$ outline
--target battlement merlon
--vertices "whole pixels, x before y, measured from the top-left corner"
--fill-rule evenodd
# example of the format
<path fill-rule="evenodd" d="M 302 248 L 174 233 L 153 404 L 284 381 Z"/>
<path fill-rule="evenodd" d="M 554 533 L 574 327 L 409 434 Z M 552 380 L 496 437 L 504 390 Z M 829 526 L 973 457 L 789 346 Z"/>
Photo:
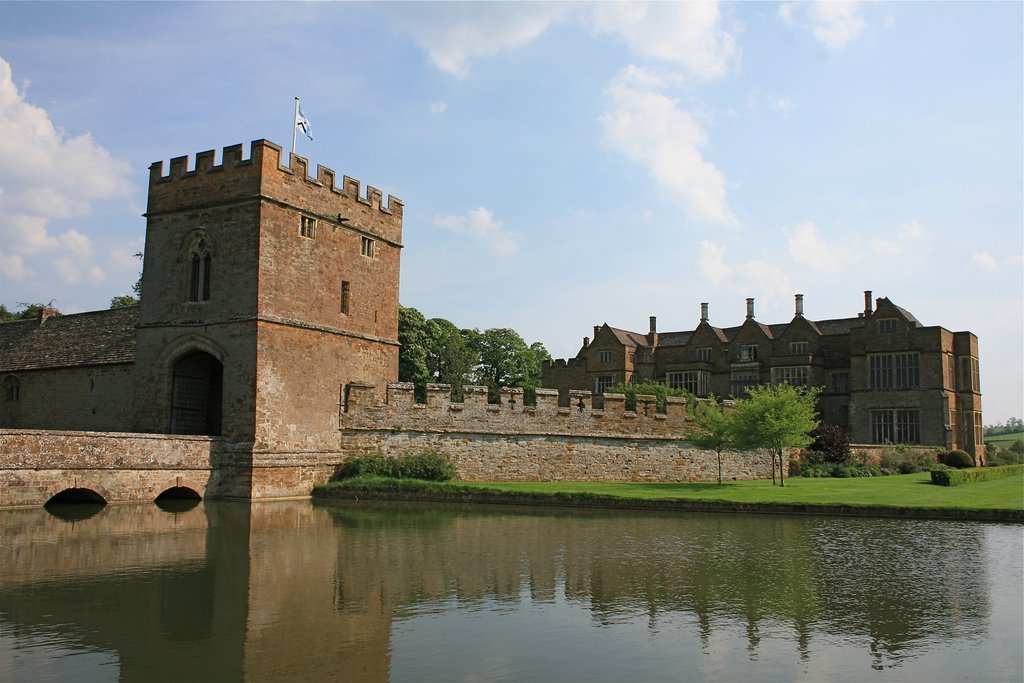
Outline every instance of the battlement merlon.
<path fill-rule="evenodd" d="M 687 404 L 684 398 L 668 397 L 664 412 L 657 411 L 655 396 L 638 396 L 636 410 L 625 410 L 625 396 L 621 394 L 604 394 L 604 410 L 593 410 L 591 393 L 585 390 L 571 391 L 569 407 L 558 407 L 558 390 L 543 388 L 535 389 L 536 405 L 528 406 L 523 403 L 524 393 L 520 388 L 500 388 L 498 404 L 488 404 L 488 389 L 483 386 L 463 386 L 462 401 L 451 401 L 451 386 L 446 384 L 426 384 L 426 403 L 415 403 L 413 384 L 389 382 L 384 396 L 375 395 L 373 385 L 361 383 L 348 384 L 346 408 L 341 424 L 341 429 L 399 431 L 454 432 L 466 431 L 507 435 L 552 434 L 629 438 L 644 435 L 661 438 L 684 439 L 687 425 Z"/>
<path fill-rule="evenodd" d="M 215 203 L 248 199 L 258 196 L 305 208 L 341 222 L 379 233 L 386 239 L 400 244 L 404 204 L 400 199 L 389 194 L 385 205 L 382 192 L 369 184 L 362 195 L 360 181 L 343 175 L 341 187 L 337 185 L 337 174 L 331 169 L 318 164 L 316 177 L 309 176 L 307 159 L 298 155 L 288 155 L 288 165 L 281 164 L 286 152 L 278 145 L 263 139 L 251 141 L 249 158 L 243 159 L 243 145 L 237 144 L 223 148 L 220 165 L 215 163 L 215 149 L 196 153 L 194 167 L 189 171 L 189 156 L 174 157 L 170 161 L 168 174 L 164 176 L 164 161 L 153 162 L 150 167 L 148 215 L 167 211 L 200 208 Z"/>

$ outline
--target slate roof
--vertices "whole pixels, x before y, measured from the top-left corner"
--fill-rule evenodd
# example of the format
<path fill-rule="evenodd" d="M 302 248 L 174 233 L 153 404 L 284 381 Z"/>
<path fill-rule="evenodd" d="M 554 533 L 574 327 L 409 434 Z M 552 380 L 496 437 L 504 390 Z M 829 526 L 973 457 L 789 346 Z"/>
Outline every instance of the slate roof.
<path fill-rule="evenodd" d="M 13 372 L 25 370 L 132 363 L 135 357 L 137 306 L 107 310 L 48 317 L 41 326 L 37 318 L 0 324 L 0 372 Z"/>
<path fill-rule="evenodd" d="M 807 320 L 808 324 L 823 336 L 848 334 L 851 330 L 864 326 L 864 319 L 859 317 L 817 321 Z M 695 331 L 659 332 L 659 346 L 666 347 L 689 345 Z M 620 342 L 628 346 L 646 346 L 646 336 L 635 332 L 613 328 L 608 326 Z M 792 323 L 764 324 L 754 321 L 770 339 L 778 339 Z M 725 328 L 712 328 L 720 339 L 727 343 L 736 337 L 743 325 Z M 911 321 L 920 325 L 913 316 L 904 311 Z"/>

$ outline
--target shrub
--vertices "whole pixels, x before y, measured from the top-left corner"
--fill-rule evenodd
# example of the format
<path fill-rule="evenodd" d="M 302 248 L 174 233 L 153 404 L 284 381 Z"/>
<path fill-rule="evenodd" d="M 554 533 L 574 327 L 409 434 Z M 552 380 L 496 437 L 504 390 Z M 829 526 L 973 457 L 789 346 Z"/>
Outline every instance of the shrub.
<path fill-rule="evenodd" d="M 910 449 L 903 444 L 883 449 L 879 461 L 879 466 L 883 474 L 906 474 L 929 471 L 937 462 L 934 452 Z"/>
<path fill-rule="evenodd" d="M 852 465 L 846 466 L 830 463 L 820 463 L 816 464 L 805 465 L 802 469 L 802 477 L 825 478 L 831 477 L 838 478 L 858 478 L 865 477 L 882 476 L 883 473 L 879 467 L 874 465 Z"/>
<path fill-rule="evenodd" d="M 424 453 L 406 456 L 397 460 L 396 467 L 398 477 L 431 481 L 449 481 L 455 478 L 455 467 L 440 453 L 427 452 Z"/>
<path fill-rule="evenodd" d="M 335 475 L 334 479 L 343 479 L 364 476 L 392 477 L 397 476 L 395 459 L 379 454 L 369 454 L 369 455 L 353 457 L 345 461 Z"/>
<path fill-rule="evenodd" d="M 943 458 L 943 464 L 957 469 L 975 467 L 975 463 L 971 455 L 961 450 L 954 450 L 945 454 Z"/>
<path fill-rule="evenodd" d="M 359 477 L 375 477 L 417 479 L 429 481 L 449 481 L 455 478 L 455 467 L 441 454 L 428 452 L 397 458 L 376 454 L 354 457 L 344 462 L 332 479 L 337 480 Z"/>
<path fill-rule="evenodd" d="M 994 448 L 986 459 L 986 466 L 992 467 L 1016 464 L 1024 464 L 1024 455 L 1016 452 L 1012 449 L 998 448 Z"/>
<path fill-rule="evenodd" d="M 851 451 L 848 437 L 845 430 L 837 425 L 826 424 L 821 426 L 813 434 L 816 440 L 809 446 L 808 450 L 820 457 L 819 461 L 843 465 L 847 464 L 851 458 Z"/>
<path fill-rule="evenodd" d="M 933 484 L 945 486 L 953 486 L 967 483 L 1018 476 L 1024 473 L 1024 465 L 1012 465 L 1000 467 L 961 469 L 955 469 L 944 466 L 937 466 L 931 473 L 931 480 Z"/>

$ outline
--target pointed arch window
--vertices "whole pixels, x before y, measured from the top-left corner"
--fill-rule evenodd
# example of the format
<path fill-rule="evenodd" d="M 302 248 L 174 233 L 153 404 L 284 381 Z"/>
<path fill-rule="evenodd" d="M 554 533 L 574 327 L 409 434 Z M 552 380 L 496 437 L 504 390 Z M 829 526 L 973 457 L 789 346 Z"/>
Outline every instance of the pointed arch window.
<path fill-rule="evenodd" d="M 208 301 L 211 295 L 211 285 L 212 255 L 206 239 L 201 237 L 194 245 L 190 251 L 189 258 L 189 266 L 190 270 L 188 300 L 193 302 Z"/>
<path fill-rule="evenodd" d="M 3 384 L 4 396 L 5 401 L 11 402 L 20 400 L 20 379 L 14 375 L 8 375 L 4 380 Z"/>

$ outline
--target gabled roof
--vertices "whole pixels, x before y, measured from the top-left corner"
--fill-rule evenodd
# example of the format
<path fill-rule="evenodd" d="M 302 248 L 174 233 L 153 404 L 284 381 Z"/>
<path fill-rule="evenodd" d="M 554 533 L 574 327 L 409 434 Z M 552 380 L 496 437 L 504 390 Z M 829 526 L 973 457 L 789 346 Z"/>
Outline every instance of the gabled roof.
<path fill-rule="evenodd" d="M 680 332 L 675 332 L 659 333 L 659 346 L 684 346 L 688 344 L 695 333 L 691 331 L 682 331 Z"/>
<path fill-rule="evenodd" d="M 647 341 L 646 336 L 638 333 L 611 327 L 606 325 L 610 329 L 621 344 L 634 347 L 647 345 Z"/>
<path fill-rule="evenodd" d="M 817 327 L 823 336 L 848 334 L 852 330 L 864 326 L 864 318 L 859 317 L 855 318 L 847 318 L 826 320 L 814 321 Z"/>
<path fill-rule="evenodd" d="M 138 307 L 132 306 L 108 310 L 48 317 L 41 326 L 38 319 L 21 320 L 0 324 L 0 372 L 15 372 L 23 370 L 132 363 L 135 357 L 135 329 Z"/>

